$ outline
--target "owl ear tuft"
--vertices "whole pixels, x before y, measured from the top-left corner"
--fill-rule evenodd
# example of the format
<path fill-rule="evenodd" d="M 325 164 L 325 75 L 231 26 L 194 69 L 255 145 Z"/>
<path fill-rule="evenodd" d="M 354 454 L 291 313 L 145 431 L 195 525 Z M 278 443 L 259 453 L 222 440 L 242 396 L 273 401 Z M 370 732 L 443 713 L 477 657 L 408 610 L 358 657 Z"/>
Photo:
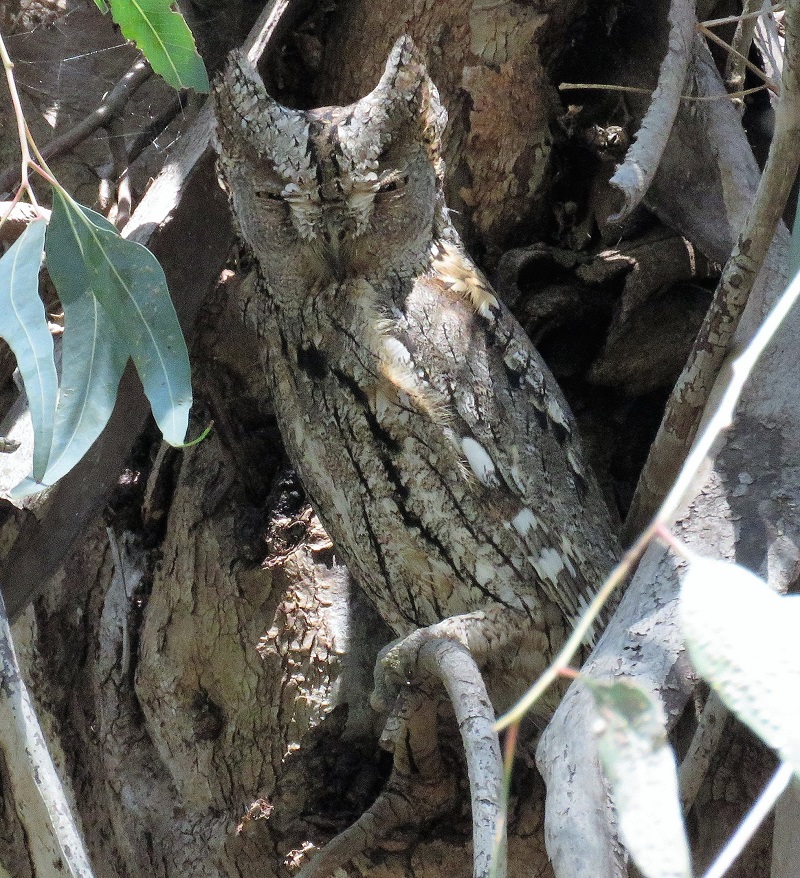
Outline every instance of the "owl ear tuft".
<path fill-rule="evenodd" d="M 421 139 L 425 144 L 435 164 L 439 164 L 441 143 L 448 115 L 440 100 L 438 90 L 428 74 L 423 56 L 409 36 L 403 35 L 396 41 L 389 56 L 381 79 L 374 91 L 363 100 L 373 107 L 382 107 L 389 119 L 408 114 L 416 124 Z M 371 117 L 377 123 L 380 119 L 380 115 Z"/>
<path fill-rule="evenodd" d="M 294 125 L 303 126 L 305 120 L 301 112 L 283 106 L 269 96 L 259 73 L 243 50 L 234 50 L 229 55 L 224 71 L 216 80 L 213 92 L 216 114 L 219 124 L 230 131 L 239 139 L 249 140 L 257 148 L 263 146 L 277 120 L 281 120 L 284 127 Z"/>

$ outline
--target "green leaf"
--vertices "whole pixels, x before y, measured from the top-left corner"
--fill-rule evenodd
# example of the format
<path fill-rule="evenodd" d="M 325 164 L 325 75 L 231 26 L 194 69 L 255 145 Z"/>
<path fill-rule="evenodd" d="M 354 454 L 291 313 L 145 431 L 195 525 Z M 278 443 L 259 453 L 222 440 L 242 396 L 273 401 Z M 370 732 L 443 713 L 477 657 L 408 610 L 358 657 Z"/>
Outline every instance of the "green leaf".
<path fill-rule="evenodd" d="M 45 238 L 46 220 L 35 220 L 29 224 L 23 233 L 0 260 L 0 334 L 8 343 L 16 358 L 28 398 L 34 435 L 33 474 L 40 479 L 45 472 L 53 430 L 53 416 L 56 403 L 58 380 L 54 362 L 52 337 L 48 328 L 44 307 L 38 293 L 38 279 Z"/>
<path fill-rule="evenodd" d="M 601 763 L 612 788 L 614 801 L 618 813 L 621 838 L 642 874 L 648 878 L 692 878 L 688 844 L 682 818 L 674 754 L 667 741 L 663 711 L 649 693 L 631 681 L 601 683 L 586 679 L 603 721 L 599 732 L 598 747 Z"/>
<path fill-rule="evenodd" d="M 198 92 L 206 93 L 210 90 L 208 76 L 202 60 L 197 52 L 191 32 L 181 14 L 173 10 L 170 0 L 110 0 L 112 15 L 126 38 L 134 42 L 150 63 L 154 71 L 165 79 L 167 83 L 177 89 L 191 88 Z"/>
<path fill-rule="evenodd" d="M 94 0 L 95 4 L 98 8 L 102 14 L 107 14 L 109 7 L 105 0 Z"/>
<path fill-rule="evenodd" d="M 739 565 L 693 555 L 681 587 L 680 618 L 688 654 L 695 668 L 712 686 L 726 705 L 800 775 L 800 725 L 796 703 L 800 685 L 800 596 L 781 596 L 772 591 L 766 582 Z"/>
<path fill-rule="evenodd" d="M 140 245 L 121 238 L 117 230 L 104 217 L 78 204 L 58 190 L 54 190 L 53 208 L 47 238 L 47 265 L 62 301 L 73 302 L 83 296 L 93 296 L 116 330 L 117 338 L 99 340 L 106 345 L 118 345 L 118 356 L 132 357 L 159 428 L 168 444 L 181 445 L 185 438 L 191 401 L 191 389 L 188 353 L 168 291 L 163 271 L 152 253 Z M 100 360 L 96 381 L 108 386 L 113 363 L 119 363 L 106 352 Z M 83 333 L 85 370 L 90 361 L 90 346 L 95 344 L 95 330 L 102 325 L 103 317 L 98 317 L 97 327 Z M 92 382 L 64 376 L 66 387 L 86 386 Z M 81 356 L 76 353 L 75 362 L 81 368 Z"/>

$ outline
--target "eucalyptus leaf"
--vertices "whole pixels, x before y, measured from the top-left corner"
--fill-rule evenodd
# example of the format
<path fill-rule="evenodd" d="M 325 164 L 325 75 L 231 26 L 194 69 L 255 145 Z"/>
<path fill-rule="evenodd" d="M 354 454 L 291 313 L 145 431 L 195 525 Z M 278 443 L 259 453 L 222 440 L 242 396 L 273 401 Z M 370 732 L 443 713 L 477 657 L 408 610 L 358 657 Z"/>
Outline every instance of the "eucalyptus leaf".
<path fill-rule="evenodd" d="M 63 302 L 65 323 L 62 351 L 62 378 L 56 412 L 51 453 L 42 482 L 52 484 L 68 472 L 84 455 L 105 427 L 114 408 L 119 382 L 129 357 L 127 351 L 112 322 L 95 297 L 83 295 Z"/>
<path fill-rule="evenodd" d="M 796 775 L 800 777 L 800 725 L 798 721 L 797 698 L 800 691 L 800 596 L 780 596 L 756 575 L 739 565 L 692 555 L 681 589 L 680 619 L 688 654 L 695 668 L 713 688 L 728 707 L 792 767 Z"/>
<path fill-rule="evenodd" d="M 192 399 L 188 353 L 168 291 L 163 271 L 152 253 L 140 245 L 121 238 L 115 227 L 99 214 L 76 203 L 59 190 L 54 190 L 53 209 L 47 236 L 47 259 L 48 269 L 63 302 L 73 303 L 82 296 L 93 297 L 116 330 L 116 336 L 108 340 L 98 339 L 99 343 L 117 346 L 116 354 L 91 361 L 104 363 L 94 380 L 109 387 L 109 369 L 116 369 L 123 354 L 132 358 L 158 425 L 168 443 L 178 446 L 184 441 Z M 88 386 L 90 380 L 70 377 L 64 372 L 65 387 Z M 88 346 L 84 352 L 85 364 L 81 366 L 81 356 L 77 352 L 72 362 L 79 368 L 87 369 L 91 352 Z M 94 345 L 96 341 L 93 330 L 82 334 L 85 345 Z M 97 326 L 102 325 L 102 317 L 97 317 Z M 71 331 L 67 324 L 64 336 Z"/>
<path fill-rule="evenodd" d="M 58 380 L 54 360 L 52 337 L 48 328 L 45 310 L 38 292 L 38 282 L 47 225 L 46 220 L 38 219 L 28 224 L 27 228 L 0 260 L 0 335 L 4 338 L 15 355 L 28 399 L 34 435 L 33 472 L 35 478 L 41 479 L 45 472 L 53 431 L 53 419 L 57 396 Z"/>
<path fill-rule="evenodd" d="M 602 719 L 599 732 L 598 747 L 601 763 L 612 788 L 614 803 L 618 813 L 621 838 L 641 873 L 648 878 L 692 878 L 690 854 L 681 812 L 675 758 L 667 740 L 664 715 L 661 707 L 650 694 L 632 681 L 601 683 L 587 680 Z"/>
<path fill-rule="evenodd" d="M 198 92 L 207 93 L 209 89 L 209 80 L 204 64 L 196 50 L 192 34 L 181 14 L 174 10 L 170 0 L 110 0 L 112 16 L 126 38 L 134 42 L 150 63 L 154 71 L 165 79 L 167 83 L 177 89 L 191 88 Z"/>

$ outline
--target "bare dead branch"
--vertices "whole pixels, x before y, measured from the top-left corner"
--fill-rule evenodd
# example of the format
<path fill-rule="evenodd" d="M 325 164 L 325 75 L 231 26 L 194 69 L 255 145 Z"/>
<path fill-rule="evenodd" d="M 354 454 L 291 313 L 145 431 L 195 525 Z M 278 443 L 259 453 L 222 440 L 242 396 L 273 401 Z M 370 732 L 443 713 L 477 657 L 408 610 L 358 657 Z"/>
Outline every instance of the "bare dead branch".
<path fill-rule="evenodd" d="M 53 140 L 42 149 L 42 154 L 47 161 L 66 153 L 85 140 L 94 132 L 119 113 L 133 94 L 152 75 L 152 68 L 145 59 L 141 58 L 133 64 L 92 113 L 71 129 Z M 7 192 L 19 182 L 19 167 L 7 168 L 0 176 L 0 192 Z"/>
<path fill-rule="evenodd" d="M 729 711 L 713 691 L 709 696 L 698 719 L 698 724 L 687 752 L 680 766 L 679 775 L 679 782 L 682 806 L 685 813 L 690 810 L 706 776 L 726 726 L 729 715 Z"/>
<path fill-rule="evenodd" d="M 768 89 L 776 94 L 780 94 L 780 87 L 773 81 L 759 68 L 743 55 L 739 57 L 744 66 L 758 77 L 764 81 Z M 701 23 L 698 27 L 703 36 L 715 43 L 725 50 L 728 54 L 738 54 L 730 45 Z"/>
<path fill-rule="evenodd" d="M 635 141 L 629 149 L 623 162 L 617 169 L 609 182 L 624 195 L 624 204 L 620 211 L 608 220 L 613 223 L 622 222 L 642 200 L 656 173 L 678 110 L 690 60 L 695 23 L 695 10 L 693 0 L 671 0 L 669 16 L 670 30 L 668 48 L 660 69 L 658 84 L 649 108 L 643 119 Z"/>
<path fill-rule="evenodd" d="M 664 416 L 640 477 L 624 531 L 624 538 L 630 540 L 650 519 L 678 473 L 694 437 L 713 385 L 721 369 L 749 295 L 773 238 L 800 163 L 800 83 L 798 76 L 800 41 L 800 17 L 796 3 L 787 4 L 786 23 L 786 56 L 781 100 L 776 108 L 775 135 L 753 204 L 735 247 L 722 273 L 715 295 L 685 367 L 668 402 Z"/>
<path fill-rule="evenodd" d="M 727 24 L 738 23 L 741 19 L 749 17 L 757 18 L 762 15 L 762 11 L 726 16 L 721 18 L 704 20 L 699 24 L 706 28 L 710 28 Z M 773 13 L 777 12 L 783 9 L 784 3 L 770 4 L 769 0 L 765 0 L 764 5 L 766 11 Z"/>
<path fill-rule="evenodd" d="M 39 875 L 53 875 L 57 864 L 74 878 L 93 878 L 93 872 L 59 778 L 50 755 L 17 661 L 4 604 L 0 595 L 0 726 L 3 730 L 0 740 L 4 761 L 8 770 L 16 809 L 24 826 L 35 873 Z"/>

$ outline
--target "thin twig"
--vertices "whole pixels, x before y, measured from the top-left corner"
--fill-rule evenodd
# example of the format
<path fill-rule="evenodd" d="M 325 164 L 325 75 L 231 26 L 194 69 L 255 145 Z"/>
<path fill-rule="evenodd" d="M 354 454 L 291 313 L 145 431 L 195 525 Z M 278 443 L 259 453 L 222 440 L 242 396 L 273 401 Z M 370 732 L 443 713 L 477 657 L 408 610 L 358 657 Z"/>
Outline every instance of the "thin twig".
<path fill-rule="evenodd" d="M 699 24 L 705 28 L 709 28 L 738 22 L 744 18 L 757 18 L 762 15 L 762 11 L 759 11 L 750 13 L 735 15 L 716 19 L 706 20 Z M 783 10 L 785 4 L 781 3 L 777 3 L 768 10 L 774 14 L 775 13 Z"/>
<path fill-rule="evenodd" d="M 27 194 L 33 207 L 38 208 L 38 204 L 28 178 L 28 172 L 30 164 L 30 155 L 28 147 L 28 133 L 13 71 L 14 66 L 7 52 L 2 36 L 0 36 L 0 57 L 5 73 L 17 125 L 21 154 L 19 170 L 15 169 L 20 185 L 13 202 L 15 206 L 23 192 Z M 0 190 L 4 189 L 0 184 Z"/>
<path fill-rule="evenodd" d="M 579 90 L 595 90 L 612 91 L 637 94 L 652 95 L 652 90 L 640 87 L 597 83 L 561 83 L 558 87 L 558 91 Z M 762 91 L 767 88 L 766 84 L 736 92 L 717 95 L 680 95 L 680 100 L 687 102 L 703 102 L 739 98 Z"/>
<path fill-rule="evenodd" d="M 643 119 L 635 141 L 628 150 L 624 161 L 616 170 L 609 183 L 621 191 L 624 198 L 623 208 L 609 219 L 611 223 L 619 223 L 629 216 L 642 200 L 654 178 L 677 114 L 691 56 L 692 41 L 694 37 L 695 16 L 694 3 L 690 0 L 671 0 L 669 14 L 670 31 L 667 52 L 661 65 L 658 84 L 647 112 Z"/>
<path fill-rule="evenodd" d="M 129 172 L 129 155 L 125 145 L 123 125 L 119 116 L 115 114 L 105 126 L 108 136 L 108 143 L 113 165 L 113 178 L 116 182 L 116 210 L 113 220 L 116 227 L 121 229 L 128 221 L 131 215 L 132 201 Z"/>
<path fill-rule="evenodd" d="M 51 160 L 69 151 L 82 142 L 111 118 L 119 113 L 133 94 L 152 75 L 152 68 L 145 59 L 139 59 L 134 63 L 93 112 L 72 128 L 46 145 L 41 152 L 46 160 Z M 15 168 L 9 168 L 0 174 L 0 192 L 9 191 L 20 179 L 20 172 Z"/>
<path fill-rule="evenodd" d="M 624 538 L 629 540 L 648 521 L 679 472 L 681 463 L 694 439 L 701 416 L 729 349 L 751 290 L 771 243 L 800 164 L 800 84 L 797 66 L 800 62 L 800 15 L 793 4 L 789 4 L 786 16 L 786 35 L 787 47 L 781 99 L 776 109 L 774 137 L 753 205 L 733 251 L 724 269 L 711 304 L 684 369 L 668 401 L 664 416 L 640 477 L 624 530 Z"/>
<path fill-rule="evenodd" d="M 769 783 L 717 858 L 702 878 L 721 878 L 735 861 L 772 809 L 777 800 L 786 788 L 793 777 L 793 769 L 786 763 L 782 763 Z"/>
<path fill-rule="evenodd" d="M 740 90 L 744 84 L 745 76 L 745 66 L 744 62 L 749 54 L 762 4 L 762 0 L 745 0 L 743 14 L 739 19 L 731 45 L 731 50 L 726 61 L 725 76 L 726 86 L 729 92 Z"/>
<path fill-rule="evenodd" d="M 752 73 L 765 82 L 767 88 L 775 94 L 780 95 L 781 90 L 779 85 L 768 77 L 764 72 L 744 56 L 740 55 L 741 61 Z M 697 28 L 705 37 L 723 48 L 729 53 L 734 54 L 739 54 L 726 42 L 700 23 Z"/>

